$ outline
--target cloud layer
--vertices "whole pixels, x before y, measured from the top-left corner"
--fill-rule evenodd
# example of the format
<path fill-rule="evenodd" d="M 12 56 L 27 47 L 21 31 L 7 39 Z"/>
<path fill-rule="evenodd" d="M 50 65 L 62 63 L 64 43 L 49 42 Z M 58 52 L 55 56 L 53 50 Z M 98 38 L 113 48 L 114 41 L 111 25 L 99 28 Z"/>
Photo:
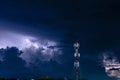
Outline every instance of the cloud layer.
<path fill-rule="evenodd" d="M 55 47 L 58 46 L 58 42 L 53 41 L 46 38 L 42 38 L 42 35 L 39 39 L 35 37 L 22 34 L 13 32 L 3 31 L 5 32 L 1 32 L 0 38 L 1 36 L 0 43 L 0 48 L 6 48 L 7 46 L 10 47 L 17 47 L 18 49 L 23 51 L 24 52 L 20 55 L 20 59 L 21 58 L 25 61 L 26 61 L 27 64 L 36 64 L 40 62 L 38 61 L 50 61 L 51 59 L 56 61 L 59 62 L 61 61 L 57 60 L 57 57 L 62 54 L 62 52 L 59 48 Z M 0 58 L 1 62 L 3 60 L 2 58 L 4 57 L 0 56 Z M 4 37 L 3 35 L 4 33 Z"/>
<path fill-rule="evenodd" d="M 120 63 L 116 56 L 115 57 L 114 53 L 108 52 L 104 53 L 103 54 L 103 59 L 102 60 L 103 66 L 107 75 L 110 77 L 117 78 L 115 79 L 120 79 Z"/>

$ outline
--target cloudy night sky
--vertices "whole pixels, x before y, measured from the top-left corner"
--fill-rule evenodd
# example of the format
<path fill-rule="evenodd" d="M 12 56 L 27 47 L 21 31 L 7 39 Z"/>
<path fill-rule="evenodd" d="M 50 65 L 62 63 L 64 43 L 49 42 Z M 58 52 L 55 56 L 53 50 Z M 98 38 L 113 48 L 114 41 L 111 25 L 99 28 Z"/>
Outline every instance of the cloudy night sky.
<path fill-rule="evenodd" d="M 79 52 L 81 53 L 80 60 L 80 68 L 79 70 L 81 78 L 85 78 L 89 80 L 116 80 L 120 79 L 120 64 L 119 62 L 120 52 L 120 2 L 119 0 L 1 0 L 0 3 L 0 77 L 11 78 L 39 78 L 43 76 L 46 76 L 54 78 L 61 78 L 68 77 L 72 79 L 75 79 L 74 58 L 74 53 L 75 51 L 73 46 L 74 42 L 78 41 L 80 43 L 80 47 Z M 111 69 L 109 64 L 116 64 L 117 68 L 113 66 Z"/>

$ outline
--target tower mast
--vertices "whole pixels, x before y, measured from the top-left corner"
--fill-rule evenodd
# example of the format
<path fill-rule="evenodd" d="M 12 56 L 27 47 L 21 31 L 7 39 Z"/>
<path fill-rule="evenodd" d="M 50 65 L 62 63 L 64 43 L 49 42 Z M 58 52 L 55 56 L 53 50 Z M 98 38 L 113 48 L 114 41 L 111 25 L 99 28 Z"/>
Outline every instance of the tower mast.
<path fill-rule="evenodd" d="M 77 42 L 75 43 L 74 44 L 75 51 L 74 55 L 75 59 L 74 64 L 75 70 L 76 80 L 79 80 L 79 62 L 80 52 L 79 54 L 78 50 L 80 46 L 81 45 Z"/>

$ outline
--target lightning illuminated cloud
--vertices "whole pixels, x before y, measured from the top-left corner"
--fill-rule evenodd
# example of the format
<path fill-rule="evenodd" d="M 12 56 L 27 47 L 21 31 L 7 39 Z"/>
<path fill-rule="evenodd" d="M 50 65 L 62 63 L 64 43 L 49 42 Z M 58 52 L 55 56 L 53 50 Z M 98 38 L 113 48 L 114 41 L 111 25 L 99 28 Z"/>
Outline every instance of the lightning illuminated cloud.
<path fill-rule="evenodd" d="M 54 60 L 54 58 L 62 54 L 61 50 L 56 47 L 53 47 L 58 45 L 58 43 L 57 42 L 42 38 L 41 39 L 37 39 L 36 37 L 25 35 L 13 32 L 3 31 L 5 32 L 1 32 L 0 37 L 1 37 L 0 42 L 0 48 L 6 48 L 7 46 L 9 47 L 13 47 L 13 46 L 18 48 L 24 52 L 19 56 L 24 60 L 25 60 L 27 64 L 32 64 L 30 63 L 35 64 L 40 62 L 38 61 L 50 61 L 51 59 Z M 1 58 L 0 60 L 2 60 L 2 55 Z M 59 63 L 59 60 L 55 60 L 58 61 Z"/>
<path fill-rule="evenodd" d="M 114 55 L 108 55 L 112 53 L 107 53 L 109 54 L 104 53 L 103 55 L 103 59 L 102 60 L 103 66 L 105 69 L 105 71 L 109 77 L 113 77 L 119 80 L 120 78 L 120 63 Z"/>

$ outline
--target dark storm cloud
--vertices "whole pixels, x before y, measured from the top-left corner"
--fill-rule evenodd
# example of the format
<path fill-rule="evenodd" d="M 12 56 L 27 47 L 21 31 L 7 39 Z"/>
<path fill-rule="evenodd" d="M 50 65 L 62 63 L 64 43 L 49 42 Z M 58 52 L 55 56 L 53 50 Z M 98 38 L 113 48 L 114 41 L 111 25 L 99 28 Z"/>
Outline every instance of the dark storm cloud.
<path fill-rule="evenodd" d="M 0 49 L 0 54 L 3 54 L 0 56 L 3 56 L 3 59 L 0 63 L 1 68 L 0 69 L 1 72 L 0 73 L 1 76 L 6 77 L 15 77 L 15 75 L 19 75 L 15 73 L 18 73 L 25 69 L 24 64 L 25 66 L 25 61 L 23 61 L 20 57 L 19 59 L 19 55 L 22 53 L 15 47 L 10 47 L 12 48 L 7 47 L 6 49 Z"/>
<path fill-rule="evenodd" d="M 39 34 L 50 36 L 52 37 L 53 36 L 57 36 L 54 33 L 56 33 L 60 34 L 61 33 L 60 31 L 64 32 L 65 31 L 61 31 L 64 29 L 61 30 L 60 28 L 59 30 L 55 27 L 57 26 L 59 26 L 57 25 L 62 23 L 57 23 L 59 22 L 63 22 L 61 26 L 64 26 L 64 22 L 61 20 L 55 18 L 59 15 L 59 10 L 56 9 L 51 7 L 50 5 L 45 3 L 41 1 L 36 4 L 36 1 L 35 3 L 32 1 L 27 2 L 27 1 L 14 2 L 8 1 L 1 1 L 1 6 L 0 11 L 1 9 L 0 17 L 1 15 L 1 21 L 3 22 L 7 22 L 3 24 L 7 24 L 5 25 L 0 27 L 5 27 L 11 30 L 17 31 L 33 35 L 35 35 L 39 36 Z M 55 28 L 53 29 L 50 28 Z M 51 32 L 55 32 L 53 33 Z"/>
<path fill-rule="evenodd" d="M 66 65 L 69 65 L 67 64 L 66 64 L 62 66 L 60 66 L 62 65 L 57 63 L 59 62 L 55 62 L 57 61 L 51 59 L 49 62 L 44 62 L 39 60 L 36 62 L 39 62 L 38 65 L 36 65 L 33 63 L 30 64 L 28 68 L 28 65 L 26 68 L 26 64 L 28 64 L 20 57 L 19 56 L 24 53 L 17 48 L 15 47 L 8 47 L 5 49 L 0 49 L 0 54 L 3 54 L 0 56 L 3 56 L 3 60 L 0 63 L 1 68 L 0 71 L 1 71 L 0 74 L 2 77 L 10 78 L 14 77 L 15 78 L 38 78 L 42 76 L 57 77 L 55 78 L 61 77 L 68 76 L 69 72 L 70 72 L 69 69 Z M 63 72 L 64 69 L 64 74 Z M 55 73 L 57 74 L 54 74 Z"/>

